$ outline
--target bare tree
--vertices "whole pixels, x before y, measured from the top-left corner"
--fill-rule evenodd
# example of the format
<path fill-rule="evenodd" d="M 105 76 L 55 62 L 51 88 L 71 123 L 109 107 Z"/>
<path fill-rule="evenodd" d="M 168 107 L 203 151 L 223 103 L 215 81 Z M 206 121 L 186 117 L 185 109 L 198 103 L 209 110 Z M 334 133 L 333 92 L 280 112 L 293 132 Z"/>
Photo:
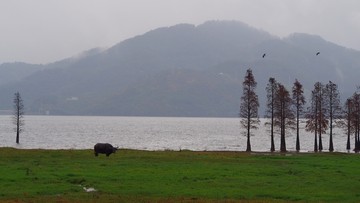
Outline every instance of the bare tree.
<path fill-rule="evenodd" d="M 23 119 L 24 113 L 24 108 L 23 101 L 19 92 L 16 92 L 14 95 L 14 101 L 13 99 L 14 105 L 14 111 L 13 122 L 16 126 L 15 130 L 16 132 L 16 143 L 19 144 L 19 136 L 23 129 L 24 124 L 25 124 Z"/>
<path fill-rule="evenodd" d="M 328 113 L 329 125 L 329 131 L 330 129 L 329 136 L 329 151 L 332 152 L 334 151 L 333 142 L 333 120 L 341 118 L 341 107 L 340 96 L 337 85 L 329 81 L 325 88 L 325 97 L 327 101 L 325 101 L 326 109 Z"/>
<path fill-rule="evenodd" d="M 355 138 L 355 146 L 354 150 L 355 152 L 359 152 L 360 150 L 360 94 L 356 92 L 356 93 L 353 94 L 352 99 L 352 112 L 351 119 L 352 127 L 354 128 Z"/>
<path fill-rule="evenodd" d="M 273 152 L 275 151 L 274 136 L 274 108 L 275 96 L 278 86 L 278 85 L 275 79 L 270 77 L 269 82 L 266 88 L 267 96 L 267 108 L 266 115 L 268 118 L 269 116 L 271 120 L 270 127 L 271 144 L 271 148 L 270 151 Z"/>
<path fill-rule="evenodd" d="M 315 152 L 320 151 L 322 151 L 323 148 L 322 143 L 322 136 L 321 138 L 322 133 L 325 133 L 328 127 L 328 119 L 326 119 L 326 109 L 324 103 L 324 92 L 323 94 L 324 89 L 323 85 L 319 82 L 317 82 L 314 86 L 314 90 L 312 91 L 311 102 L 311 106 L 310 106 L 306 115 L 307 120 L 306 125 L 306 131 L 315 132 L 315 136 L 314 149 Z M 317 143 L 317 136 L 318 134 L 319 142 L 319 146 Z"/>
<path fill-rule="evenodd" d="M 294 103 L 296 111 L 296 129 L 297 133 L 296 142 L 296 150 L 299 151 L 300 151 L 300 147 L 299 128 L 299 120 L 300 116 L 303 111 L 303 107 L 305 104 L 306 103 L 305 98 L 303 94 L 304 93 L 302 84 L 296 79 L 296 80 L 293 86 L 292 92 L 292 96 Z"/>
<path fill-rule="evenodd" d="M 346 149 L 349 151 L 351 147 L 350 146 L 350 138 L 351 134 L 355 132 L 355 129 L 353 124 L 354 122 L 353 117 L 354 119 L 354 109 L 353 98 L 351 97 L 346 100 L 346 101 L 343 108 L 343 119 L 339 120 L 339 123 L 338 121 L 339 126 L 343 128 L 347 134 L 347 140 Z"/>
<path fill-rule="evenodd" d="M 278 84 L 278 87 L 275 95 L 274 110 L 274 116 L 275 120 L 274 125 L 279 128 L 280 132 L 280 151 L 282 152 L 286 152 L 286 142 L 285 138 L 287 129 L 293 129 L 295 124 L 294 119 L 294 114 L 292 110 L 292 100 L 289 93 L 286 89 L 282 84 Z"/>
<path fill-rule="evenodd" d="M 308 109 L 306 115 L 307 120 L 306 122 L 306 126 L 305 130 L 307 131 L 314 132 L 314 151 L 317 152 L 318 150 L 317 133 L 318 129 L 317 124 L 318 126 L 318 121 L 317 117 L 318 113 L 318 102 L 316 99 L 314 91 L 312 91 L 311 100 L 311 105 Z"/>
<path fill-rule="evenodd" d="M 255 94 L 255 89 L 257 84 L 252 73 L 252 69 L 248 69 L 245 76 L 243 84 L 243 96 L 241 97 L 240 108 L 240 112 L 239 114 L 241 118 L 242 118 L 240 122 L 242 126 L 243 127 L 247 129 L 247 135 L 246 133 L 247 139 L 247 146 L 246 151 L 251 151 L 250 137 L 251 135 L 250 130 L 253 129 L 257 129 L 260 122 L 260 121 L 258 117 L 258 110 L 259 106 L 258 97 L 256 93 Z"/>

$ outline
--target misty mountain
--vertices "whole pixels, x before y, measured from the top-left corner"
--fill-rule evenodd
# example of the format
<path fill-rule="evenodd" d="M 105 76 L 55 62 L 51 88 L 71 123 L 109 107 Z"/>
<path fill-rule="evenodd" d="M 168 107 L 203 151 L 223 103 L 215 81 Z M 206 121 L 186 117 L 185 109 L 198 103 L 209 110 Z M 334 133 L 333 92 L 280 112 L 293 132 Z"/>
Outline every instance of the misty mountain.
<path fill-rule="evenodd" d="M 11 109 L 13 95 L 17 90 L 22 94 L 28 114 L 42 114 L 47 113 L 65 115 L 111 115 L 134 116 L 237 116 L 242 92 L 242 83 L 246 69 L 251 68 L 258 83 L 257 91 L 261 107 L 260 114 L 263 115 L 265 103 L 265 88 L 269 77 L 274 77 L 290 89 L 296 78 L 304 85 L 307 94 L 312 90 L 314 83 L 318 81 L 326 83 L 330 80 L 338 84 L 343 98 L 350 96 L 358 84 L 357 77 L 360 73 L 360 52 L 342 47 L 327 41 L 318 36 L 297 33 L 284 38 L 280 38 L 242 23 L 233 21 L 211 21 L 197 26 L 185 24 L 156 29 L 139 36 L 123 41 L 108 49 L 93 49 L 76 56 L 46 65 L 6 64 L 0 65 L 0 72 L 5 79 L 0 83 L 0 109 Z M 6 73 L 2 67 L 9 67 L 10 72 Z"/>
<path fill-rule="evenodd" d="M 37 65 L 29 64 L 18 62 L 14 63 L 4 63 L 0 65 L 0 85 L 4 85 L 5 84 L 18 82 L 25 78 L 26 77 L 42 69 L 44 67 L 41 65 Z"/>

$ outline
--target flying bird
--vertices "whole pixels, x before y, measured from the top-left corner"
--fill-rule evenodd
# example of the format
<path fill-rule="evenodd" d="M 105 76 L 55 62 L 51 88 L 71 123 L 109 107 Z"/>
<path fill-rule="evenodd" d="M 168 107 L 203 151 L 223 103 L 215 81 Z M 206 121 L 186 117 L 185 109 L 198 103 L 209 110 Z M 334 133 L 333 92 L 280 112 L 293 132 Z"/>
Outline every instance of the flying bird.
<path fill-rule="evenodd" d="M 319 52 L 317 52 L 316 55 L 317 56 L 321 53 Z"/>
<path fill-rule="evenodd" d="M 266 55 L 266 54 L 265 52 L 262 56 L 263 59 Z"/>

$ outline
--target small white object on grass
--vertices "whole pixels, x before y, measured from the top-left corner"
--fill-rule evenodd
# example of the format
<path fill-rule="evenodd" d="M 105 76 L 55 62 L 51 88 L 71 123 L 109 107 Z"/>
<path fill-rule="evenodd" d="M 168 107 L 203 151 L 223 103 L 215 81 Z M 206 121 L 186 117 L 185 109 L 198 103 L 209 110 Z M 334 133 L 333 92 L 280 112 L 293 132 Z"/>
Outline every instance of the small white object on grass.
<path fill-rule="evenodd" d="M 95 192 L 96 190 L 96 189 L 91 187 L 89 188 L 84 187 L 82 188 L 86 191 L 84 192 Z"/>

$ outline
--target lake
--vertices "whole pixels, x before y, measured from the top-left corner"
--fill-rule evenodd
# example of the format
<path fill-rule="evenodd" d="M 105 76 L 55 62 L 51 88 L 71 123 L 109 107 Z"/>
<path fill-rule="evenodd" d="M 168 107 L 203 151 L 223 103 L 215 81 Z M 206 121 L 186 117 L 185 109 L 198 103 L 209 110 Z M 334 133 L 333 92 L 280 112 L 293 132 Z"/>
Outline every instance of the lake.
<path fill-rule="evenodd" d="M 194 118 L 172 117 L 108 117 L 86 116 L 25 116 L 25 130 L 20 136 L 20 144 L 15 144 L 15 138 L 14 125 L 10 116 L 0 116 L 0 147 L 12 147 L 28 149 L 91 149 L 97 142 L 107 142 L 119 147 L 123 148 L 147 150 L 178 150 L 182 149 L 197 150 L 246 151 L 246 137 L 241 134 L 240 118 Z M 270 138 L 268 128 L 263 125 L 265 120 L 262 118 L 262 123 L 259 129 L 253 131 L 254 135 L 251 139 L 252 151 L 269 151 L 270 147 Z M 314 135 L 302 129 L 300 132 L 301 151 L 307 152 L 313 150 Z M 342 152 L 346 152 L 346 136 L 342 129 L 335 129 L 334 140 L 334 145 L 335 151 Z M 286 137 L 287 150 L 295 151 L 295 140 L 296 136 L 295 131 Z M 328 148 L 329 135 L 323 135 L 323 145 L 326 152 Z M 275 149 L 279 151 L 280 141 L 279 135 L 275 135 Z M 354 140 L 351 138 L 351 146 L 354 147 Z M 301 126 L 304 127 L 304 121 Z"/>

